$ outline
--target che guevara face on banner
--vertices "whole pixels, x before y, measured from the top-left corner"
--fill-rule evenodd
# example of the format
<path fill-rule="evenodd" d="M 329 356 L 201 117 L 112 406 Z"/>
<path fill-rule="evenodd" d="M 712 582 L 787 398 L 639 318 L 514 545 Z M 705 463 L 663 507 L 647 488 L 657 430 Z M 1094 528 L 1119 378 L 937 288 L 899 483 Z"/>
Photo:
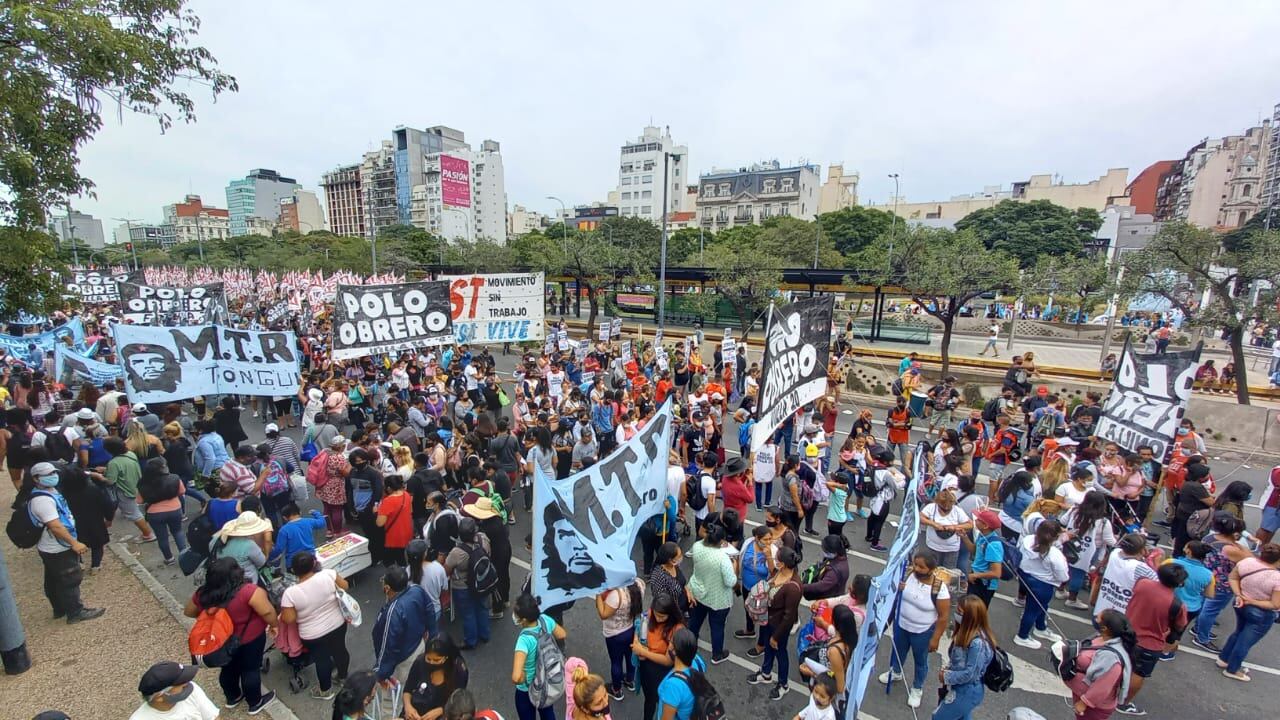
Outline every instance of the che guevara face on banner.
<path fill-rule="evenodd" d="M 544 560 L 541 566 L 548 572 L 548 582 L 551 586 L 566 589 L 590 588 L 599 587 L 606 579 L 605 569 L 591 558 L 587 547 L 571 524 L 562 514 L 556 503 L 549 503 L 544 510 L 544 526 L 550 529 L 543 537 Z"/>
<path fill-rule="evenodd" d="M 124 347 L 120 355 L 126 359 L 125 370 L 129 376 L 132 386 L 140 392 L 176 392 L 181 375 L 181 369 L 173 353 L 166 348 L 155 345 L 132 344 Z"/>

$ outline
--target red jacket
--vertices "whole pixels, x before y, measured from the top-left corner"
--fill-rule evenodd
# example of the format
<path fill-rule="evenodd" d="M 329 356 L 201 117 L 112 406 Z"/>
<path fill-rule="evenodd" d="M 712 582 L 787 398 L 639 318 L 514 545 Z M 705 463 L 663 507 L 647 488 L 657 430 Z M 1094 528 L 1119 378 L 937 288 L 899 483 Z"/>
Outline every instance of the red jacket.
<path fill-rule="evenodd" d="M 721 484 L 721 499 L 725 508 L 732 509 L 738 513 L 740 521 L 747 517 L 747 506 L 754 501 L 754 490 L 750 487 L 745 475 L 723 477 Z"/>

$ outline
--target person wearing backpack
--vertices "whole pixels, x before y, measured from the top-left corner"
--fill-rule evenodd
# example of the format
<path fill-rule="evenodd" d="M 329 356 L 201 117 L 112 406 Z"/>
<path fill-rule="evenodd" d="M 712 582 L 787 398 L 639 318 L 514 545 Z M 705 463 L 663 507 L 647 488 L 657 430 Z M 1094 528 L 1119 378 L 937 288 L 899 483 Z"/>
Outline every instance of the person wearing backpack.
<path fill-rule="evenodd" d="M 981 705 L 985 694 L 984 676 L 995 654 L 994 633 L 989 622 L 986 603 L 978 596 L 967 595 L 959 600 L 959 616 L 955 622 L 948 658 L 937 675 L 945 690 L 945 695 L 932 716 L 932 720 L 970 720 L 975 709 Z"/>
<path fill-rule="evenodd" d="M 879 675 L 878 681 L 887 685 L 894 681 L 903 679 L 903 669 L 909 652 L 913 660 L 913 679 L 907 691 L 907 705 L 912 708 L 920 707 L 923 686 L 928 673 L 929 654 L 937 651 L 950 617 L 952 603 L 948 585 L 939 574 L 936 554 L 926 548 L 915 551 L 909 571 L 901 584 L 897 619 L 893 626 L 893 650 L 891 656 L 891 669 Z"/>
<path fill-rule="evenodd" d="M 698 638 L 687 628 L 680 628 L 673 633 L 671 640 L 673 667 L 658 686 L 658 710 L 654 720 L 693 720 L 700 700 L 704 700 L 708 694 L 714 695 L 715 691 L 705 677 L 706 665 L 698 654 Z"/>
<path fill-rule="evenodd" d="M 479 642 L 487 643 L 490 639 L 490 620 L 486 604 L 487 593 L 478 593 L 473 576 L 474 571 L 485 568 L 496 577 L 491 559 L 491 545 L 487 536 L 479 531 L 476 519 L 463 517 L 458 520 L 458 542 L 445 558 L 445 566 L 450 578 L 451 599 L 455 613 L 461 618 L 463 629 L 463 650 L 473 650 Z"/>
<path fill-rule="evenodd" d="M 768 698 L 775 701 L 780 699 L 788 692 L 789 672 L 788 646 L 790 634 L 798 619 L 798 611 L 803 595 L 797 568 L 801 557 L 794 551 L 786 547 L 778 549 L 776 556 L 778 566 L 768 583 L 768 599 L 767 622 L 760 627 L 757 645 L 746 653 L 751 658 L 763 656 L 762 667 L 748 678 L 748 684 L 774 684 Z M 776 681 L 772 672 L 775 659 L 778 666 Z"/>
<path fill-rule="evenodd" d="M 31 445 L 45 448 L 49 461 L 76 462 L 80 456 L 81 437 L 75 428 L 64 426 L 62 414 L 55 407 L 46 414 L 44 428 L 32 434 Z"/>
<path fill-rule="evenodd" d="M 55 618 L 65 618 L 70 625 L 99 617 L 106 611 L 101 608 L 86 608 L 81 601 L 80 588 L 82 579 L 81 556 L 89 551 L 89 547 L 78 540 L 75 521 L 66 499 L 58 490 L 60 477 L 55 466 L 47 462 L 38 462 L 29 469 L 35 486 L 25 504 L 15 509 L 14 513 L 25 513 L 33 528 L 40 528 L 38 539 L 34 544 L 40 556 L 44 570 L 44 592 L 51 605 Z"/>
<path fill-rule="evenodd" d="M 224 707 L 233 708 L 245 701 L 249 715 L 258 715 L 275 697 L 275 691 L 263 691 L 261 679 L 263 659 L 268 632 L 275 637 L 279 618 L 264 589 L 247 580 L 241 567 L 232 558 L 219 558 L 209 563 L 204 584 L 197 588 L 186 604 L 183 614 L 196 620 L 190 631 L 189 641 L 193 651 L 200 647 L 205 652 L 193 659 L 201 665 L 211 660 L 220 668 L 219 683 L 225 697 Z"/>
<path fill-rule="evenodd" d="M 559 646 L 568 637 L 565 629 L 550 617 L 541 613 L 536 600 L 529 593 L 523 593 L 514 603 L 514 615 L 520 629 L 515 645 L 512 667 L 511 680 L 515 687 L 515 706 L 519 720 L 556 720 L 555 703 L 565 692 L 564 656 Z"/>
<path fill-rule="evenodd" d="M 1107 720 L 1128 694 L 1132 671 L 1131 654 L 1136 647 L 1136 635 L 1123 613 L 1115 610 L 1105 610 L 1096 616 L 1095 621 L 1099 634 L 1082 644 L 1071 668 L 1072 674 L 1064 681 L 1071 693 L 1072 706 L 1076 720 Z"/>
<path fill-rule="evenodd" d="M 968 592 L 980 598 L 989 606 L 1004 572 L 1004 547 L 1000 535 L 1001 521 L 997 512 L 984 508 L 974 514 L 974 524 L 978 537 L 972 541 L 968 533 L 962 535 L 963 542 L 970 547 L 972 561 L 968 576 Z"/>
<path fill-rule="evenodd" d="M 179 555 L 187 549 L 187 541 L 182 525 L 183 519 L 182 498 L 185 493 L 185 487 L 177 475 L 170 473 L 167 463 L 163 457 L 157 457 L 147 461 L 138 484 L 137 502 L 145 507 L 145 516 L 155 535 L 166 566 L 176 564 L 176 556 L 170 546 L 169 539 L 171 535 Z"/>

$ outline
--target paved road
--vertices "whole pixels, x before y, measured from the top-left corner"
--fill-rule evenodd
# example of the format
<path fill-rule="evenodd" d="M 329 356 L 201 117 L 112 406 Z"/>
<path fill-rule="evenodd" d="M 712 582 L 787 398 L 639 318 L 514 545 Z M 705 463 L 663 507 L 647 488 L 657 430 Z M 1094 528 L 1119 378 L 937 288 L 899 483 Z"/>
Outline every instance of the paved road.
<path fill-rule="evenodd" d="M 1188 645 L 1174 661 L 1161 664 L 1137 701 L 1156 718 L 1183 717 L 1208 720 L 1230 717 L 1274 717 L 1273 689 L 1280 680 L 1280 631 L 1267 636 L 1252 652 L 1255 682 L 1245 685 L 1221 677 L 1208 654 Z M 1016 680 L 1013 688 L 1004 694 L 989 694 L 977 717 L 1002 718 L 1013 706 L 1033 707 L 1047 718 L 1069 718 L 1063 686 L 1045 668 L 1046 651 L 1030 651 L 1010 643 L 1021 611 L 1011 604 L 1010 587 L 1004 587 L 993 607 L 993 624 L 998 637 L 1016 662 Z M 732 638 L 731 632 L 742 627 L 742 611 L 737 606 L 729 618 L 727 646 L 732 654 L 730 662 L 710 668 L 709 676 L 725 699 L 729 717 L 791 718 L 808 701 L 801 686 L 793 681 L 792 692 L 776 703 L 768 700 L 768 687 L 746 685 L 745 678 L 759 665 L 745 655 L 749 642 Z M 492 642 L 466 655 L 472 670 L 471 688 L 483 703 L 490 704 L 509 717 L 514 717 L 512 691 L 508 676 L 516 632 L 509 616 L 493 623 Z M 565 617 L 570 635 L 568 653 L 583 657 L 592 669 L 607 676 L 608 661 L 593 605 L 581 600 Z M 353 668 L 372 666 L 370 626 L 383 601 L 377 568 L 353 577 L 353 593 L 362 603 L 369 623 L 348 633 Z M 266 684 L 280 691 L 282 699 L 302 718 L 328 718 L 329 709 L 306 694 L 292 695 L 288 690 L 288 672 L 276 654 Z M 863 707 L 869 718 L 912 718 L 900 683 L 888 695 L 873 680 Z M 1269 467 L 1258 466 L 1245 456 L 1224 455 L 1213 460 L 1218 477 L 1250 481 L 1258 498 Z M 174 569 L 164 567 L 154 544 L 140 548 L 140 558 L 176 597 L 187 598 L 193 589 L 190 582 Z M 866 547 L 857 520 L 845 531 L 853 545 L 850 563 L 852 573 L 878 574 L 884 560 Z M 1053 623 L 1067 636 L 1082 637 L 1091 632 L 1085 613 L 1064 608 L 1059 601 L 1051 610 Z M 523 513 L 511 531 L 515 553 L 511 573 L 516 587 L 524 579 L 530 558 L 520 541 L 531 529 Z M 642 698 L 630 696 L 613 706 L 613 716 L 618 720 L 641 720 Z M 934 656 L 924 694 L 925 702 L 916 715 L 925 718 L 932 712 L 940 660 Z M 255 442 L 262 437 L 260 422 L 245 414 L 246 428 Z M 876 673 L 888 666 L 888 641 L 882 643 Z M 847 410 L 841 417 L 837 432 L 846 433 L 854 416 Z M 1224 640 L 1234 623 L 1230 617 L 1224 617 L 1220 631 Z M 807 558 L 817 556 L 816 539 L 804 538 L 811 546 Z M 1258 510 L 1250 507 L 1248 520 L 1256 524 Z M 752 510 L 748 522 L 762 522 L 762 518 Z M 460 637 L 460 628 L 455 624 L 451 630 Z"/>

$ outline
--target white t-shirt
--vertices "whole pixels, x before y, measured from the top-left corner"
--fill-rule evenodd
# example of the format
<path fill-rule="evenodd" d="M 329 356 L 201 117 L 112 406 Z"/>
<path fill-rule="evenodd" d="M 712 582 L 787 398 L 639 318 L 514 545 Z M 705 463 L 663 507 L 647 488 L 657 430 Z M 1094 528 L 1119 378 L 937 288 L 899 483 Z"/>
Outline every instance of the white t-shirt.
<path fill-rule="evenodd" d="M 423 562 L 423 574 L 419 584 L 434 604 L 437 612 L 441 611 L 440 595 L 447 586 L 448 578 L 444 566 L 438 562 Z"/>
<path fill-rule="evenodd" d="M 825 708 L 818 708 L 811 695 L 808 705 L 799 712 L 798 716 L 800 720 L 836 720 L 836 716 L 833 704 L 829 705 Z"/>
<path fill-rule="evenodd" d="M 478 372 L 476 369 L 474 364 L 468 364 L 464 369 L 466 388 L 469 391 L 478 389 Z"/>
<path fill-rule="evenodd" d="M 777 445 L 766 443 L 756 450 L 754 457 L 753 471 L 754 481 L 758 483 L 769 483 L 777 476 Z"/>
<path fill-rule="evenodd" d="M 1114 609 L 1122 613 L 1126 611 L 1128 602 L 1131 598 L 1133 588 L 1138 579 L 1145 578 L 1156 580 L 1158 575 L 1142 559 L 1126 557 L 1121 549 L 1117 548 L 1112 550 L 1100 584 L 1098 598 L 1092 613 L 1095 617 L 1106 609 Z"/>
<path fill-rule="evenodd" d="M 931 584 L 920 581 L 913 572 L 908 572 L 904 588 L 901 593 L 901 602 L 899 614 L 899 625 L 908 632 L 915 634 L 931 630 L 939 618 L 932 596 Z M 950 597 L 947 584 L 943 583 L 939 585 L 938 600 L 944 600 Z"/>
<path fill-rule="evenodd" d="M 49 529 L 48 523 L 60 519 L 57 509 L 56 500 L 44 494 L 33 494 L 29 500 L 28 507 L 35 519 L 45 527 L 36 546 L 38 551 L 53 554 L 59 553 L 70 549 L 56 538 Z"/>
<path fill-rule="evenodd" d="M 1099 550 L 1105 550 L 1113 546 L 1116 542 L 1116 538 L 1110 522 L 1105 518 L 1099 518 L 1088 532 L 1078 536 L 1080 551 L 1076 562 L 1072 563 L 1071 567 L 1087 572 L 1092 566 Z M 1063 517 L 1063 527 L 1075 537 L 1076 512 L 1070 509 Z"/>
<path fill-rule="evenodd" d="M 923 508 L 923 516 L 941 525 L 957 525 L 969 522 L 970 518 L 966 512 L 957 505 L 953 506 L 949 512 L 943 513 L 936 503 L 931 503 Z M 929 548 L 938 552 L 958 552 L 961 544 L 960 532 L 951 532 L 949 537 L 942 538 L 934 527 L 926 527 L 926 544 Z"/>
<path fill-rule="evenodd" d="M 992 323 L 989 327 L 989 340 L 994 340 L 998 339 L 999 335 L 1000 325 Z"/>
<path fill-rule="evenodd" d="M 1059 498 L 1061 503 L 1069 510 L 1079 505 L 1091 488 L 1086 487 L 1084 490 L 1078 490 L 1072 482 L 1060 484 L 1055 491 L 1055 495 Z"/>
<path fill-rule="evenodd" d="M 667 495 L 679 501 L 682 487 L 685 480 L 685 474 L 682 466 L 668 466 L 666 482 Z"/>
<path fill-rule="evenodd" d="M 185 699 L 166 711 L 159 711 L 144 702 L 140 707 L 131 714 L 129 720 L 216 720 L 219 716 L 219 709 L 208 697 L 199 685 L 192 682 L 192 693 Z"/>
<path fill-rule="evenodd" d="M 711 475 L 707 474 L 700 474 L 699 480 L 701 493 L 703 497 L 709 499 L 713 493 L 717 491 L 715 478 Z M 709 502 L 694 513 L 697 519 L 706 519 L 712 507 Z"/>
<path fill-rule="evenodd" d="M 558 372 L 548 372 L 547 377 L 548 395 L 553 398 L 558 399 L 563 395 L 563 385 L 565 378 L 565 373 L 562 371 Z"/>
<path fill-rule="evenodd" d="M 336 596 L 336 571 L 326 569 L 318 571 L 308 579 L 286 589 L 282 595 L 281 604 L 282 608 L 294 608 L 297 613 L 297 623 L 300 637 L 304 640 L 317 639 L 336 629 L 345 622 L 340 610 Z"/>

